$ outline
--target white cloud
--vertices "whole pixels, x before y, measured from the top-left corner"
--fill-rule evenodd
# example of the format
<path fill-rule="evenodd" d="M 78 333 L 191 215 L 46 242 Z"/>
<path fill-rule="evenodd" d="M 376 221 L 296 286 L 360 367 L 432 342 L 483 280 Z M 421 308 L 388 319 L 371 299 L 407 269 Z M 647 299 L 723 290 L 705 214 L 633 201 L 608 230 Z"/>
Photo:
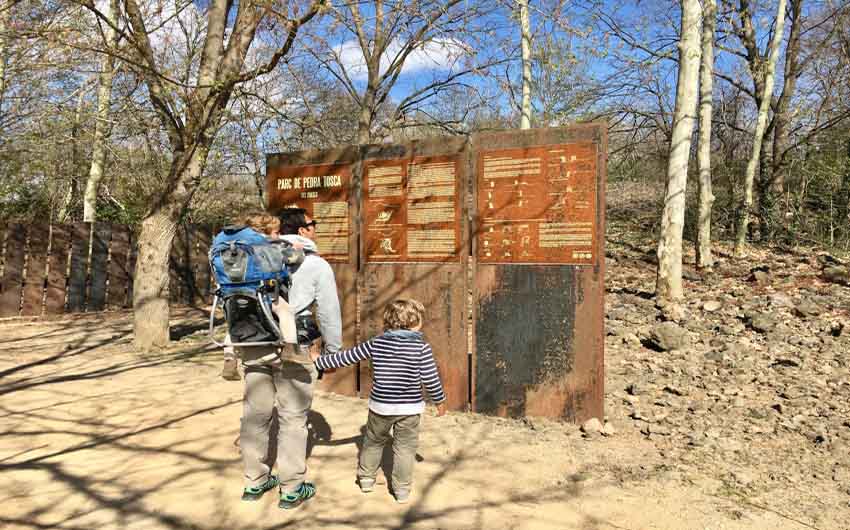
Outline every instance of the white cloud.
<path fill-rule="evenodd" d="M 452 70 L 460 58 L 468 54 L 467 48 L 461 41 L 453 39 L 435 39 L 421 45 L 411 53 L 406 59 L 402 69 L 402 75 L 425 71 L 441 71 Z M 364 58 L 358 42 L 353 39 L 340 44 L 335 51 L 337 53 L 339 62 L 351 78 L 358 81 L 366 78 L 367 72 Z M 396 40 L 391 43 L 382 57 L 380 67 L 381 73 L 385 72 L 393 59 L 402 50 L 403 44 Z"/>

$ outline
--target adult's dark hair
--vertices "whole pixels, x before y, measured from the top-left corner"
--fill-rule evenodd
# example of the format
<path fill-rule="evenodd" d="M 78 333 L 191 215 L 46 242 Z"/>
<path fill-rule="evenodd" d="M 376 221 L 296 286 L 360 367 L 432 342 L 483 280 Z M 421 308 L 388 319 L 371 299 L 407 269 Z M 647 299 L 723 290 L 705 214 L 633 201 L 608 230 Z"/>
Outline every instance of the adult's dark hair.
<path fill-rule="evenodd" d="M 306 227 L 306 210 L 302 208 L 284 208 L 277 213 L 280 220 L 280 234 L 285 235 L 298 234 L 299 228 Z"/>

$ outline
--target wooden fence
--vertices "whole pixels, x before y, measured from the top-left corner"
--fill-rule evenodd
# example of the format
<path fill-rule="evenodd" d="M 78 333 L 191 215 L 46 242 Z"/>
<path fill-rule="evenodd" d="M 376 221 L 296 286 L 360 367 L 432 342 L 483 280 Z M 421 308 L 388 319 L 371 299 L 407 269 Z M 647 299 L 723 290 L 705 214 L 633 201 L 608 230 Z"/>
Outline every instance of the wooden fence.
<path fill-rule="evenodd" d="M 136 250 L 134 232 L 127 226 L 103 223 L 45 224 L 12 224 L 0 225 L 0 317 L 56 315 L 66 313 L 93 312 L 131 307 Z M 193 305 L 209 303 L 211 289 L 207 253 L 213 231 L 209 227 L 180 225 L 171 253 L 170 298 L 172 302 Z"/>

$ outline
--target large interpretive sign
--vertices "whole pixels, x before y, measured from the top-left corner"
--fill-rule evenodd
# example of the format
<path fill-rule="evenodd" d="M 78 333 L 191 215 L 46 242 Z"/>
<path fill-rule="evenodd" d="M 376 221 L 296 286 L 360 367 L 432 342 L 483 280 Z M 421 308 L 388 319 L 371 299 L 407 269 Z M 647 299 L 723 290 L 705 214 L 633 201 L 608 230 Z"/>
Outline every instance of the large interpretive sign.
<path fill-rule="evenodd" d="M 287 166 L 280 165 L 268 168 L 269 174 L 267 178 L 270 208 L 276 210 L 287 207 L 303 207 L 311 217 L 317 219 L 316 243 L 323 257 L 329 262 L 348 263 L 350 254 L 349 241 L 351 230 L 350 224 L 349 201 L 352 176 L 350 164 L 335 164 L 331 165 Z"/>
<path fill-rule="evenodd" d="M 432 346 L 451 409 L 511 416 L 544 416 L 578 422 L 604 415 L 605 182 L 607 151 L 607 124 L 597 123 L 558 128 L 475 132 L 467 136 L 416 139 L 402 144 L 385 143 L 270 155 L 267 161 L 269 209 L 276 212 L 283 206 L 303 206 L 318 222 L 317 239 L 322 254 L 332 260 L 342 306 L 345 347 L 384 332 L 383 310 L 392 300 L 413 298 L 426 307 L 424 331 Z M 322 379 L 324 389 L 368 396 L 373 382 L 372 364 L 363 361 L 353 373 L 340 371 Z"/>
<path fill-rule="evenodd" d="M 363 188 L 365 251 L 365 259 L 370 262 L 433 262 L 454 261 L 458 259 L 460 243 L 460 210 L 457 157 L 452 156 L 422 157 L 411 160 L 389 160 L 371 161 L 364 166 Z"/>
<path fill-rule="evenodd" d="M 562 145 L 479 152 L 477 183 L 479 216 L 477 258 L 480 263 L 522 263 L 593 264 L 597 230 L 596 222 L 597 186 L 596 162 L 597 156 L 596 143 L 587 142 Z"/>

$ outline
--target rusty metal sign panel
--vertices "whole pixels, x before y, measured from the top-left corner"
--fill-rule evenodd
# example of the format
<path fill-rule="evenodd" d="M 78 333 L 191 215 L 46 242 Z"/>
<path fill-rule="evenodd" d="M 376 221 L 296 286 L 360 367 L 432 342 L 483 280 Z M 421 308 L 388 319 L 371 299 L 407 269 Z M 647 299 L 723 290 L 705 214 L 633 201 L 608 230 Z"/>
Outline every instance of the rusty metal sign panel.
<path fill-rule="evenodd" d="M 310 216 L 317 220 L 316 243 L 323 258 L 330 262 L 335 275 L 342 316 L 343 346 L 347 347 L 355 343 L 357 335 L 357 259 L 357 204 L 352 200 L 357 164 L 357 150 L 348 148 L 323 151 L 307 151 L 295 153 L 269 155 L 267 159 L 266 185 L 269 211 L 276 212 L 283 208 L 292 206 L 305 208 Z M 356 395 L 358 383 L 358 366 L 340 369 L 325 375 L 318 385 L 321 389 L 347 395 Z"/>
<path fill-rule="evenodd" d="M 542 416 L 580 422 L 591 417 L 602 417 L 604 398 L 604 200 L 606 128 L 601 124 L 563 128 L 481 134 L 474 139 L 477 213 L 474 245 L 473 320 L 474 362 L 473 409 L 482 412 L 515 417 Z"/>
<path fill-rule="evenodd" d="M 411 160 L 389 160 L 371 161 L 365 164 L 363 174 L 363 189 L 365 252 L 365 260 L 369 262 L 417 262 L 458 261 L 461 232 L 460 217 L 461 203 L 457 181 L 459 172 L 458 157 L 444 156 L 421 157 Z"/>
<path fill-rule="evenodd" d="M 591 142 L 501 150 L 485 150 L 478 153 L 477 198 L 479 221 L 477 258 L 479 263 L 542 263 L 587 264 L 593 262 L 596 240 L 597 186 L 596 171 L 597 145 Z"/>
<path fill-rule="evenodd" d="M 318 204 L 348 202 L 349 240 L 336 242 L 340 262 L 334 265 L 344 302 L 345 348 L 354 345 L 351 329 L 359 342 L 382 333 L 382 309 L 391 299 L 409 297 L 423 301 L 427 310 L 424 332 L 432 346 L 451 408 L 512 416 L 532 415 L 578 421 L 603 414 L 604 302 L 604 183 L 607 144 L 604 123 L 556 129 L 478 133 L 468 138 L 443 138 L 400 144 L 380 144 L 319 152 L 271 155 L 268 170 L 270 209 L 292 204 L 306 208 L 324 226 L 326 218 L 344 214 L 342 208 L 318 209 Z M 361 362 L 356 379 L 357 392 L 365 398 L 371 387 L 370 364 Z M 324 179 L 306 181 L 316 188 L 304 189 L 304 178 L 338 175 L 340 187 L 324 186 Z M 348 376 L 326 383 L 325 388 L 344 392 L 351 380 Z"/>
<path fill-rule="evenodd" d="M 317 219 L 316 243 L 323 257 L 330 263 L 349 263 L 351 227 L 349 204 L 352 181 L 351 164 L 324 164 L 322 165 L 290 166 L 277 165 L 268 168 L 267 179 L 269 209 L 273 211 L 288 207 L 297 207 L 304 208 L 310 217 Z"/>
<path fill-rule="evenodd" d="M 424 329 L 425 339 L 431 344 L 450 408 L 456 410 L 468 410 L 471 378 L 468 351 L 468 226 L 462 222 L 466 217 L 467 178 L 469 174 L 468 144 L 464 138 L 443 138 L 402 145 L 370 146 L 363 151 L 362 226 L 360 285 L 360 339 L 365 340 L 383 332 L 382 311 L 386 304 L 397 298 L 415 298 L 426 306 Z M 371 386 L 371 368 L 365 362 L 360 371 L 360 395 L 367 396 Z"/>

